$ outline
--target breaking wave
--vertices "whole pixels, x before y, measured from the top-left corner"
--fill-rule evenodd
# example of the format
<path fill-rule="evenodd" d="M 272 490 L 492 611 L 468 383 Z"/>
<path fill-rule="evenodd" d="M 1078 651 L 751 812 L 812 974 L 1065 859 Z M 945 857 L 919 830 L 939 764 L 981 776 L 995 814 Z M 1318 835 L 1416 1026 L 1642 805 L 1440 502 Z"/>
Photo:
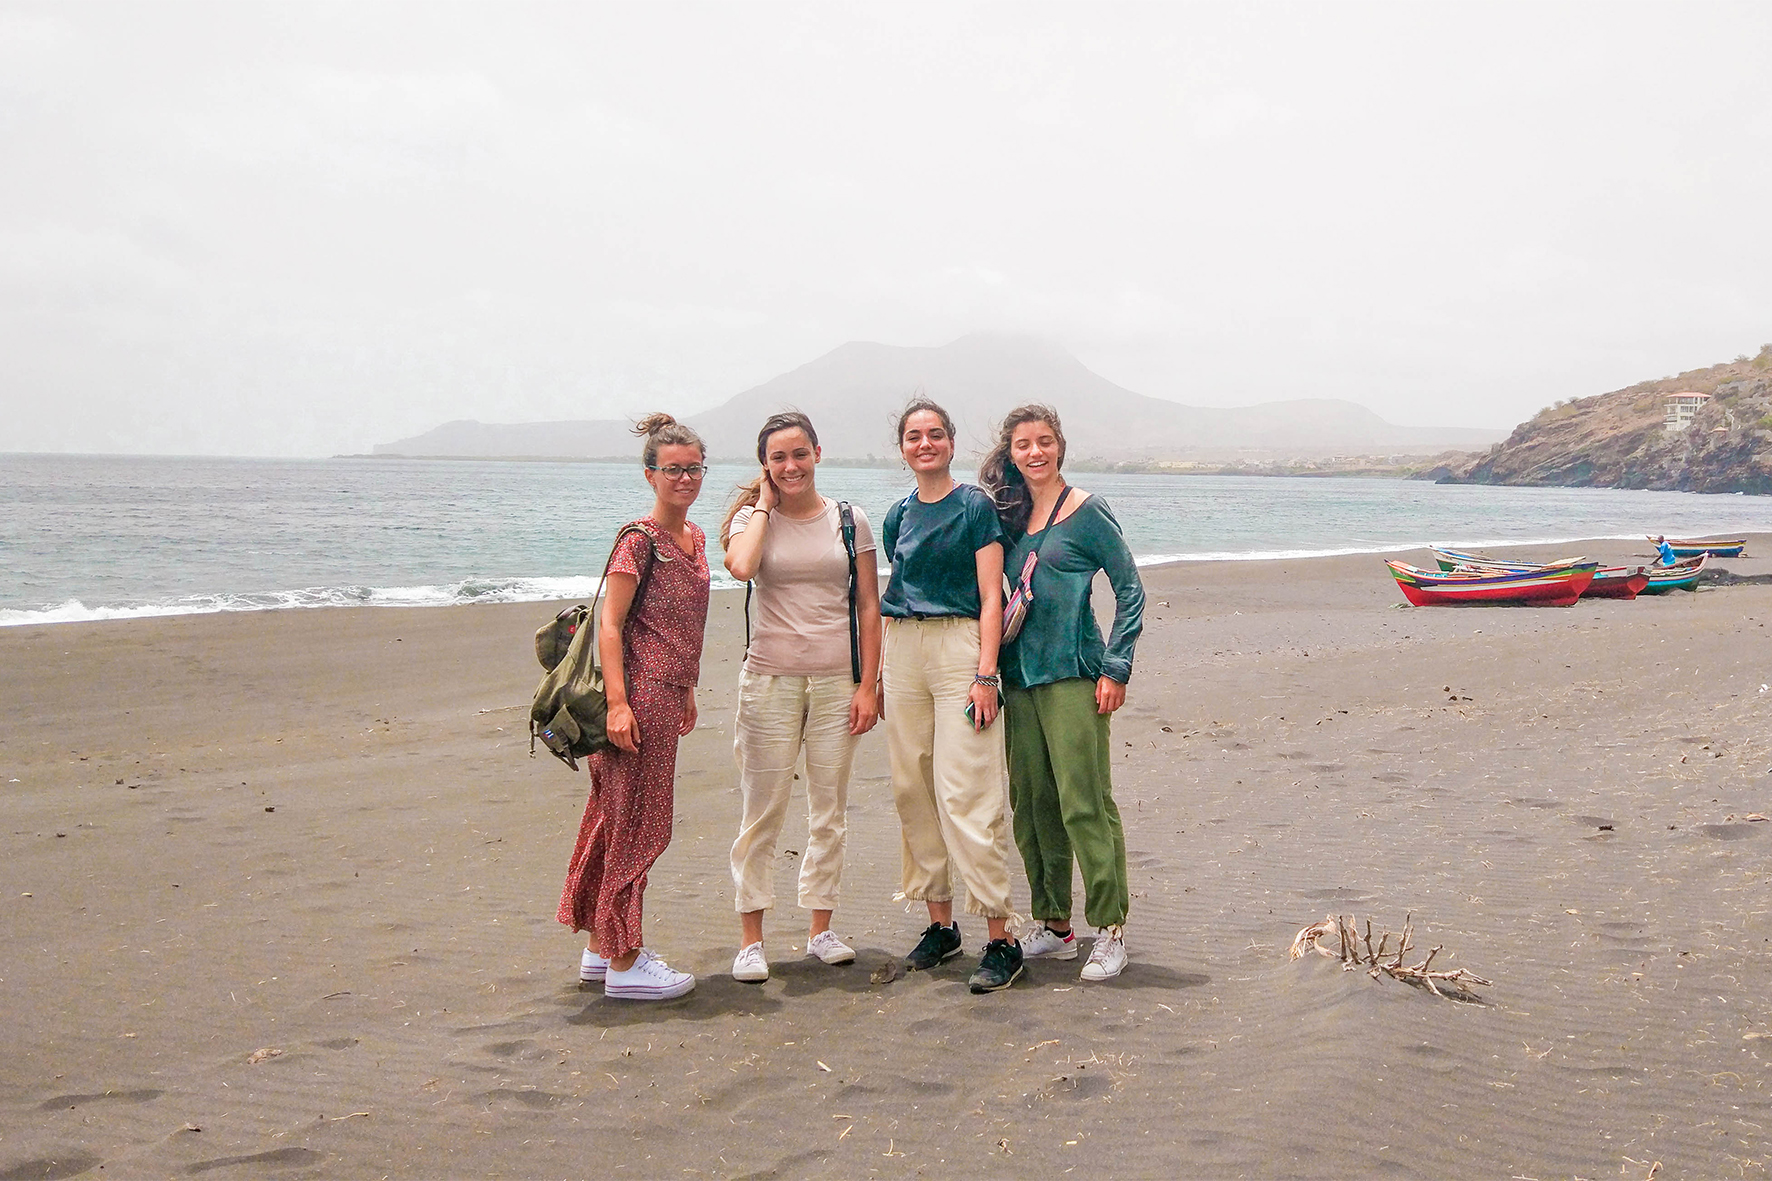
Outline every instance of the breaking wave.
<path fill-rule="evenodd" d="M 449 584 L 383 587 L 329 586 L 270 592 L 186 595 L 157 600 L 90 605 L 76 598 L 38 609 L 0 609 L 0 626 L 10 626 L 145 618 L 197 614 L 341 607 L 427 607 L 482 603 L 506 603 L 588 599 L 597 590 L 597 577 L 472 578 Z M 722 575 L 713 580 L 714 589 L 729 589 L 741 585 Z"/>

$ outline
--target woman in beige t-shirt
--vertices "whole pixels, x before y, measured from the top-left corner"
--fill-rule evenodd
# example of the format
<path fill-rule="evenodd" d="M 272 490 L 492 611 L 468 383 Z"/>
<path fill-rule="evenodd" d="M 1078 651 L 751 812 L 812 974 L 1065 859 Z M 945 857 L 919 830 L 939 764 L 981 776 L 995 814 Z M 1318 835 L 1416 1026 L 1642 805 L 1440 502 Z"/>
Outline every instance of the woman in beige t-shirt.
<path fill-rule="evenodd" d="M 757 613 L 741 677 L 734 743 L 744 812 L 730 857 L 742 934 L 732 973 L 738 981 L 764 981 L 770 975 L 763 945 L 763 915 L 774 903 L 772 873 L 777 840 L 787 812 L 798 756 L 805 751 L 809 837 L 800 862 L 798 901 L 811 915 L 807 953 L 830 965 L 852 962 L 856 954 L 831 931 L 845 848 L 847 787 L 856 740 L 877 723 L 880 632 L 876 547 L 866 515 L 854 508 L 855 607 L 860 653 L 860 682 L 852 670 L 848 558 L 842 537 L 839 506 L 816 491 L 815 470 L 820 457 L 816 432 L 805 414 L 773 415 L 759 432 L 757 452 L 764 472 L 740 492 L 721 531 L 726 568 L 734 577 L 754 584 Z"/>

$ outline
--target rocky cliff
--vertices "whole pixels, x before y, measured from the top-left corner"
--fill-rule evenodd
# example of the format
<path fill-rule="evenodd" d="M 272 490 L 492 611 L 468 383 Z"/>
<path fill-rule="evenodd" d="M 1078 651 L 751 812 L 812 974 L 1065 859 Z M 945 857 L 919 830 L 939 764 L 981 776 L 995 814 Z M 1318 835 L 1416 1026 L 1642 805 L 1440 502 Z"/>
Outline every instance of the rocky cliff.
<path fill-rule="evenodd" d="M 1725 493 L 1772 494 L 1772 344 L 1755 356 L 1548 407 L 1488 451 L 1451 459 L 1414 476 L 1449 483 L 1609 487 Z M 1664 429 L 1664 399 L 1677 391 L 1712 395 L 1685 430 Z"/>

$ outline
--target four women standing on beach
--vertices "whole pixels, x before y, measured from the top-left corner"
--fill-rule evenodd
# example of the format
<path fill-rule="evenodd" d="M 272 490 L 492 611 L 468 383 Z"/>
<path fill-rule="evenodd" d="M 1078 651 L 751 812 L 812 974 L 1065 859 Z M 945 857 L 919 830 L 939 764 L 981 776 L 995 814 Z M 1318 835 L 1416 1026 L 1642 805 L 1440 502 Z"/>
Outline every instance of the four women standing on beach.
<path fill-rule="evenodd" d="M 767 419 L 757 439 L 762 475 L 741 489 L 722 530 L 726 569 L 737 579 L 753 583 L 758 611 L 754 634 L 747 629 L 747 650 L 739 686 L 734 748 L 739 768 L 743 815 L 730 858 L 742 934 L 732 973 L 738 981 L 764 981 L 770 975 L 763 940 L 763 913 L 774 905 L 773 862 L 801 751 L 805 754 L 809 834 L 800 865 L 797 901 L 812 914 L 806 951 L 828 965 L 852 962 L 856 953 L 830 929 L 844 861 L 848 782 L 856 741 L 879 721 L 877 690 L 880 648 L 879 593 L 875 542 L 865 513 L 821 496 L 814 477 L 821 455 L 814 426 L 803 413 L 782 413 Z"/>
<path fill-rule="evenodd" d="M 1128 891 L 1124 838 L 1110 783 L 1109 715 L 1122 705 L 1142 616 L 1143 587 L 1113 515 L 1102 500 L 1064 484 L 1064 442 L 1056 413 L 1037 405 L 1012 411 L 980 473 L 988 492 L 953 479 L 954 423 L 940 406 L 919 398 L 898 419 L 899 449 L 918 486 L 886 513 L 881 534 L 892 575 L 880 596 L 867 517 L 817 492 L 818 437 L 806 416 L 791 412 L 768 419 L 757 439 L 762 475 L 742 490 L 722 529 L 728 571 L 755 586 L 760 618 L 741 675 L 735 742 L 744 812 L 730 858 L 742 934 L 733 977 L 766 981 L 762 915 L 773 905 L 772 860 L 802 750 L 807 760 L 809 839 L 800 869 L 799 904 L 812 912 L 807 951 L 829 965 L 851 962 L 856 954 L 830 929 L 843 863 L 848 779 L 856 740 L 885 716 L 894 795 L 901 826 L 902 898 L 924 901 L 931 922 L 904 962 L 911 971 L 932 968 L 962 952 L 949 865 L 967 888 L 969 912 L 985 917 L 989 938 L 969 985 L 977 994 L 1007 988 L 1024 972 L 1024 957 L 1076 958 L 1071 921 L 1072 857 L 1083 868 L 1086 919 L 1099 931 L 1082 979 L 1107 980 L 1124 970 Z M 665 414 L 639 423 L 654 511 L 614 547 L 599 635 L 612 747 L 590 757 L 592 789 L 557 917 L 589 935 L 579 974 L 615 998 L 664 999 L 688 993 L 695 981 L 642 946 L 641 909 L 647 873 L 670 839 L 677 740 L 696 725 L 695 691 L 710 584 L 702 531 L 686 519 L 707 471 L 701 439 Z M 1040 926 L 1025 949 L 1010 932 L 1009 803 Z M 1020 633 L 1003 645 L 1005 547 L 1014 573 L 1033 572 Z M 1104 643 L 1090 607 L 1091 580 L 1105 570 L 1117 601 L 1112 635 Z"/>
<path fill-rule="evenodd" d="M 618 540 L 607 570 L 608 589 L 598 627 L 598 653 L 606 684 L 608 747 L 589 756 L 591 790 L 556 918 L 588 935 L 579 978 L 603 983 L 606 996 L 634 999 L 669 999 L 691 991 L 696 978 L 673 968 L 642 945 L 642 906 L 648 871 L 670 842 L 674 808 L 674 773 L 679 738 L 693 730 L 697 719 L 695 693 L 709 601 L 710 580 L 703 531 L 687 518 L 705 476 L 705 447 L 694 431 L 665 414 L 653 414 L 636 425 L 635 433 L 644 436 L 645 477 L 656 495 L 652 513 Z"/>
<path fill-rule="evenodd" d="M 1135 563 L 1111 511 L 1101 498 L 1067 485 L 1061 473 L 1066 445 L 1058 417 L 1048 406 L 1028 405 L 1011 412 L 980 470 L 981 483 L 991 492 L 1010 540 L 1007 569 L 1017 579 L 1033 554 L 1032 595 L 1021 629 L 1002 654 L 1010 789 L 1014 832 L 1030 885 L 1032 916 L 1042 924 L 1025 944 L 1028 958 L 1074 959 L 1078 954 L 1072 924 L 1072 859 L 1081 867 L 1085 888 L 1085 918 L 1099 930 L 1081 978 L 1101 981 L 1118 975 L 1127 964 L 1123 930 L 1130 902 L 1122 821 L 1111 793 L 1110 715 L 1124 703 L 1145 597 Z M 1110 638 L 1104 643 L 1091 608 L 1091 584 L 1097 571 L 1105 571 L 1117 603 Z"/>

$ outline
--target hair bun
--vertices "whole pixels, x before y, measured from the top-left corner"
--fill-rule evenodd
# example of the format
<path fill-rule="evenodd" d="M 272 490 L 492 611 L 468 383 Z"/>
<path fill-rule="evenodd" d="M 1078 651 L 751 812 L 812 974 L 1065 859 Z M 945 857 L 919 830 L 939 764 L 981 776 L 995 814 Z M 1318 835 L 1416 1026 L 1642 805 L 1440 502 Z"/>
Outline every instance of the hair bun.
<path fill-rule="evenodd" d="M 698 434 L 690 427 L 666 413 L 655 412 L 642 417 L 632 428 L 633 433 L 645 439 L 642 451 L 643 463 L 649 468 L 654 465 L 659 450 L 662 446 L 673 445 L 693 446 L 700 451 L 704 465 L 706 458 L 706 446 Z"/>
<path fill-rule="evenodd" d="M 633 425 L 632 432 L 638 436 L 647 436 L 655 433 L 660 430 L 677 424 L 677 420 L 668 413 L 656 412 L 644 417 Z"/>

